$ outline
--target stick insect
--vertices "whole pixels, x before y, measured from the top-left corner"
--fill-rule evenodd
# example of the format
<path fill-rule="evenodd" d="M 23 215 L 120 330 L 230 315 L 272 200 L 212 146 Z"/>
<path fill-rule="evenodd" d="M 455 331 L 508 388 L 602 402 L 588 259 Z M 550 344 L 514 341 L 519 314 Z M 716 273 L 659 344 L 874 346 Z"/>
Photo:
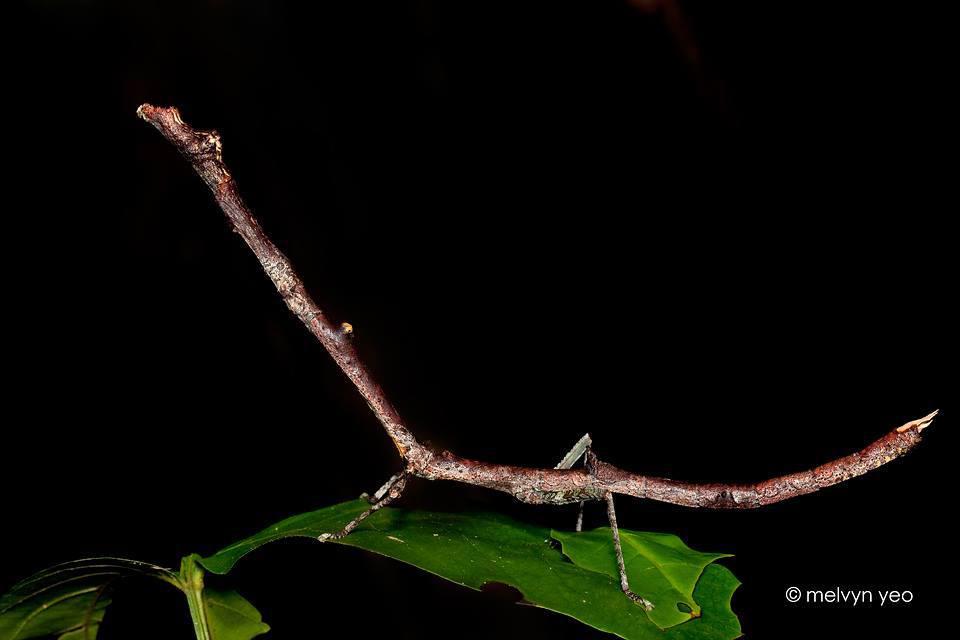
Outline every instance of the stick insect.
<path fill-rule="evenodd" d="M 920 442 L 922 431 L 931 424 L 938 411 L 898 427 L 860 451 L 808 470 L 752 484 L 695 484 L 633 473 L 603 462 L 593 453 L 590 435 L 584 435 L 554 469 L 548 469 L 503 465 L 466 459 L 447 451 L 436 452 L 417 441 L 358 355 L 352 343 L 354 331 L 349 323 L 334 324 L 313 300 L 287 257 L 273 244 L 239 194 L 235 182 L 222 159 L 222 142 L 217 132 L 195 130 L 184 122 L 176 108 L 143 104 L 137 114 L 153 126 L 182 153 L 209 188 L 235 231 L 245 240 L 293 314 L 304 323 L 362 395 L 390 437 L 406 467 L 391 478 L 370 498 L 371 506 L 337 532 L 323 534 L 319 538 L 322 542 L 348 536 L 363 520 L 400 497 L 410 477 L 454 481 L 504 492 L 527 504 L 579 504 L 576 529 L 581 530 L 585 502 L 605 502 L 617 562 L 621 591 L 634 602 L 649 611 L 655 604 L 631 590 L 624 563 L 613 496 L 619 494 L 697 508 L 718 509 L 751 509 L 807 494 L 863 474 L 905 454 Z M 582 458 L 584 466 L 576 466 Z"/>

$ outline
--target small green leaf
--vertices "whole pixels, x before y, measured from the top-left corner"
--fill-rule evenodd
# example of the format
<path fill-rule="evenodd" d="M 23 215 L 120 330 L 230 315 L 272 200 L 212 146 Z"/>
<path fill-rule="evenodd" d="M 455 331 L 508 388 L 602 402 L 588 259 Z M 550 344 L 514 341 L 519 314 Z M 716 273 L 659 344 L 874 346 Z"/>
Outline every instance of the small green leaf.
<path fill-rule="evenodd" d="M 719 558 L 729 557 L 729 554 L 705 553 L 692 550 L 677 536 L 669 534 L 619 530 L 626 569 L 632 590 L 651 601 L 655 606 L 648 614 L 652 621 L 663 629 L 699 617 L 701 609 L 693 597 L 694 588 L 705 567 Z M 550 535 L 561 543 L 563 552 L 578 566 L 617 578 L 619 576 L 610 528 L 599 528 L 592 531 L 579 533 L 555 531 Z"/>
<path fill-rule="evenodd" d="M 65 563 L 45 570 L 17 584 L 0 599 L 0 640 L 24 640 L 30 638 L 57 636 L 62 640 L 95 640 L 106 609 L 110 602 L 109 593 L 117 581 L 130 576 L 146 575 L 174 584 L 178 583 L 176 574 L 166 569 L 146 563 L 116 558 L 94 558 Z"/>
<path fill-rule="evenodd" d="M 205 594 L 213 640 L 247 640 L 263 634 L 270 630 L 269 626 L 262 622 L 262 617 L 258 610 L 237 592 L 232 590 L 218 590 L 207 587 Z"/>
<path fill-rule="evenodd" d="M 218 590 L 205 585 L 203 569 L 196 563 L 199 557 L 195 554 L 182 559 L 180 576 L 183 589 L 187 597 L 196 635 L 199 640 L 250 640 L 269 631 L 269 626 L 263 623 L 260 612 L 238 593 L 231 590 Z"/>
<path fill-rule="evenodd" d="M 528 603 L 572 617 L 586 624 L 631 640 L 730 640 L 740 635 L 739 623 L 728 604 L 739 583 L 726 567 L 696 565 L 692 597 L 684 595 L 702 615 L 683 623 L 663 630 L 649 618 L 646 612 L 623 595 L 614 574 L 575 564 L 551 543 L 551 529 L 529 525 L 496 513 L 441 513 L 385 508 L 367 518 L 354 532 L 336 543 L 363 548 L 407 563 L 464 586 L 476 589 L 494 581 L 516 587 Z M 360 499 L 296 516 L 282 521 L 211 556 L 198 560 L 209 572 L 226 574 L 240 558 L 262 545 L 284 538 L 305 537 L 316 539 L 320 534 L 338 531 L 342 526 L 370 506 Z M 636 575 L 634 589 L 644 594 L 644 578 Z M 687 581 L 680 581 L 677 593 L 686 594 Z M 612 540 L 605 543 L 612 554 Z"/>

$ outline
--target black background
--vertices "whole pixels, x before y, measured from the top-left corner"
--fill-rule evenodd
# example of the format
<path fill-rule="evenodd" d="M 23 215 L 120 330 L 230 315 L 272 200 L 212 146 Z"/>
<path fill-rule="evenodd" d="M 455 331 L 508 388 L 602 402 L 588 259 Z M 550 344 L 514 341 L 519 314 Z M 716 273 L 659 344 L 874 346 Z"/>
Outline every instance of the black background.
<path fill-rule="evenodd" d="M 633 470 L 691 480 L 750 481 L 802 469 L 857 449 L 909 419 L 944 410 L 918 451 L 876 472 L 821 493 L 749 513 L 710 513 L 620 499 L 621 525 L 677 533 L 696 548 L 737 554 L 725 562 L 744 583 L 733 602 L 748 637 L 896 637 L 923 633 L 952 610 L 955 406 L 956 314 L 953 135 L 945 96 L 950 77 L 948 17 L 906 5 L 839 8 L 811 3 L 683 2 L 702 60 L 692 67 L 661 17 L 617 1 L 119 2 L 31 2 L 6 28 L 17 36 L 7 76 L 5 224 L 3 510 L 0 588 L 55 562 L 102 553 L 174 565 L 183 553 L 212 551 L 283 517 L 369 492 L 400 467 L 392 447 L 356 393 L 288 311 L 183 159 L 133 113 L 140 102 L 178 105 L 189 123 L 223 132 L 227 161 L 252 207 L 332 317 L 352 322 L 363 355 L 420 438 L 473 458 L 551 466 L 584 431 L 592 432 L 599 457 Z M 604 635 L 559 615 L 511 604 L 508 596 L 470 592 L 395 562 L 349 549 L 294 543 L 264 548 L 241 563 L 230 581 L 262 611 L 276 638 L 322 637 L 345 620 L 358 637 L 447 638 L 600 638 Z M 118 595 L 102 638 L 191 638 L 186 608 L 172 590 L 142 584 Z M 418 480 L 402 501 L 408 507 L 503 510 L 531 522 L 569 528 L 575 510 L 516 505 L 505 495 Z M 789 585 L 913 590 L 913 604 L 881 608 L 787 606 L 782 593 Z M 602 526 L 602 509 L 593 507 L 587 523 Z"/>

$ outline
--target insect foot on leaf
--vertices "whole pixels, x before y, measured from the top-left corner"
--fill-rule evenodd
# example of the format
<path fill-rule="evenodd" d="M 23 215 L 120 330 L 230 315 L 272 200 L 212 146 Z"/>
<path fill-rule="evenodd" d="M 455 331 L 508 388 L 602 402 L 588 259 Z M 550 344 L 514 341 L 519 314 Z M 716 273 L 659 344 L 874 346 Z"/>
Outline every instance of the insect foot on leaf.
<path fill-rule="evenodd" d="M 338 532 L 321 534 L 317 539 L 322 542 L 340 539 L 348 535 L 365 519 L 375 512 L 388 505 L 394 500 L 400 497 L 405 487 L 408 475 L 406 470 L 391 477 L 376 493 L 372 499 L 373 503 L 371 507 L 346 524 L 343 529 Z"/>
<path fill-rule="evenodd" d="M 626 596 L 632 600 L 635 603 L 641 606 L 646 610 L 649 611 L 655 608 L 654 604 L 641 596 L 629 590 L 624 592 Z"/>

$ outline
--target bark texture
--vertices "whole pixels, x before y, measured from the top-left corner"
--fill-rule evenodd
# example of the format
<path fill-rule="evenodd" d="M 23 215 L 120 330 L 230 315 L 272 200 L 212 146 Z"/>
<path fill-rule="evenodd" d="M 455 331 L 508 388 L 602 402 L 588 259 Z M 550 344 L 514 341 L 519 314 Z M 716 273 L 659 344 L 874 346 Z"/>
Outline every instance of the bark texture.
<path fill-rule="evenodd" d="M 244 239 L 290 309 L 316 337 L 367 402 L 406 463 L 406 474 L 428 479 L 454 481 L 505 492 L 528 504 L 559 504 L 605 500 L 609 494 L 621 494 L 697 508 L 724 509 L 755 508 L 813 492 L 863 474 L 905 454 L 920 442 L 922 430 L 929 426 L 937 412 L 902 425 L 860 451 L 809 470 L 751 484 L 694 484 L 632 473 L 597 460 L 591 451 L 585 468 L 545 469 L 494 464 L 462 458 L 450 452 L 435 452 L 419 443 L 360 359 L 352 343 L 353 328 L 347 323 L 335 324 L 312 299 L 287 257 L 272 243 L 238 193 L 234 179 L 223 162 L 221 138 L 215 131 L 195 130 L 183 121 L 176 108 L 143 104 L 136 113 L 153 126 L 182 153 L 206 184 L 236 232 Z"/>

